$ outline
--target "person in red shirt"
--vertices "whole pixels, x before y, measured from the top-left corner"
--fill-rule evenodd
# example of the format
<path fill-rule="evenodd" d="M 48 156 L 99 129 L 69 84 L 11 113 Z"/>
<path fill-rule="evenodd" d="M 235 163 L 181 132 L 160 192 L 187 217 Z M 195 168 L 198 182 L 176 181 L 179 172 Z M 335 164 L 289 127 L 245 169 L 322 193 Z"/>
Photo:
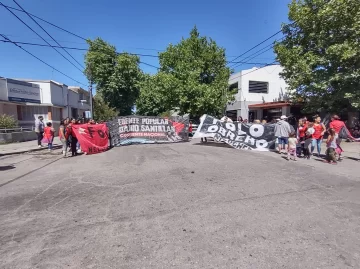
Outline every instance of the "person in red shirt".
<path fill-rule="evenodd" d="M 188 132 L 189 130 L 189 136 L 191 137 L 194 135 L 192 134 L 193 130 L 192 121 L 189 122 L 189 127 Z"/>
<path fill-rule="evenodd" d="M 339 134 L 343 128 L 344 128 L 346 132 L 348 137 L 353 140 L 355 140 L 354 139 L 347 128 L 344 122 L 339 119 L 341 118 L 337 115 L 333 115 L 330 122 L 329 127 L 335 130 L 335 133 L 339 135 Z M 337 142 L 339 146 L 341 142 L 341 140 L 339 137 Z"/>
<path fill-rule="evenodd" d="M 44 143 L 48 143 L 48 150 L 51 151 L 52 149 L 52 145 L 54 137 L 55 130 L 54 129 L 51 122 L 49 122 L 45 125 L 48 125 L 44 128 L 44 132 L 42 142 Z"/>
<path fill-rule="evenodd" d="M 76 147 L 77 143 L 77 138 L 75 133 L 72 129 L 72 125 L 76 124 L 76 121 L 77 120 L 73 119 L 70 121 L 72 122 L 67 125 L 65 135 L 66 140 L 70 142 L 71 144 L 72 157 L 77 155 L 77 151 Z"/>
<path fill-rule="evenodd" d="M 319 116 L 315 116 L 314 119 L 314 123 L 313 127 L 315 131 L 312 136 L 311 153 L 312 155 L 316 145 L 317 149 L 318 155 L 318 157 L 320 157 L 321 151 L 321 146 L 323 137 L 326 130 L 325 124 L 321 123 L 321 117 Z"/>
<path fill-rule="evenodd" d="M 351 135 L 344 122 L 339 119 L 341 118 L 337 115 L 333 115 L 331 118 L 331 123 L 330 121 L 329 127 L 334 130 L 337 135 L 336 143 L 339 148 L 342 140 L 340 137 L 340 132 L 341 132 L 343 128 L 344 130 L 347 134 L 347 137 L 352 140 L 355 140 L 353 136 Z M 342 160 L 341 155 L 342 154 L 338 154 L 339 156 L 338 160 L 340 161 Z"/>
<path fill-rule="evenodd" d="M 301 149 L 303 153 L 305 158 L 309 158 L 310 156 L 310 152 L 308 147 L 305 147 L 305 140 L 308 139 L 306 132 L 308 128 L 306 122 L 302 119 L 300 119 L 298 125 L 298 141 L 300 141 L 301 147 Z"/>

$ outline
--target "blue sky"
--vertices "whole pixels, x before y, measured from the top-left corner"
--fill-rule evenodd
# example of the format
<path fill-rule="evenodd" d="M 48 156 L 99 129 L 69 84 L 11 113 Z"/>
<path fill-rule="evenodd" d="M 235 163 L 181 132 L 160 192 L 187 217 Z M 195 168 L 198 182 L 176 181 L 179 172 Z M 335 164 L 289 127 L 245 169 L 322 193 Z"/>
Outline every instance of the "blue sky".
<path fill-rule="evenodd" d="M 291 0 L 231 0 L 217 1 L 185 0 L 179 1 L 159 0 L 147 1 L 143 0 L 123 1 L 65 0 L 59 1 L 37 0 L 16 0 L 27 11 L 79 35 L 86 38 L 94 38 L 99 37 L 116 46 L 117 50 L 135 53 L 157 55 L 158 51 L 164 50 L 170 42 L 175 44 L 183 37 L 187 37 L 192 27 L 196 25 L 201 35 L 205 35 L 214 39 L 218 45 L 225 48 L 229 60 L 243 53 L 279 30 L 282 22 L 287 22 L 288 4 Z M 0 42 L 0 76 L 14 78 L 51 79 L 70 85 L 78 84 L 35 59 L 12 44 Z M 15 41 L 46 44 L 3 7 L 0 5 L 0 33 Z M 51 48 L 27 46 L 23 44 L 24 48 L 69 76 L 87 85 L 86 77 Z M 44 23 L 40 22 L 43 27 L 63 46 L 82 48 L 87 48 L 86 42 Z M 13 11 L 52 44 L 49 37 L 33 22 L 24 13 Z M 270 63 L 274 61 L 274 55 L 271 50 L 251 60 L 251 62 Z M 83 64 L 85 51 L 77 51 L 69 50 L 72 56 L 79 62 Z M 141 57 L 141 61 L 158 67 L 158 58 Z M 279 34 L 253 51 L 237 60 L 243 59 L 248 55 L 272 43 L 273 39 L 283 37 Z M 144 72 L 155 73 L 157 69 L 144 65 L 140 65 Z M 18 8 L 12 0 L 0 0 L 3 4 Z M 236 71 L 253 67 L 248 64 L 236 67 Z M 63 54 L 69 58 L 65 52 L 59 49 Z"/>

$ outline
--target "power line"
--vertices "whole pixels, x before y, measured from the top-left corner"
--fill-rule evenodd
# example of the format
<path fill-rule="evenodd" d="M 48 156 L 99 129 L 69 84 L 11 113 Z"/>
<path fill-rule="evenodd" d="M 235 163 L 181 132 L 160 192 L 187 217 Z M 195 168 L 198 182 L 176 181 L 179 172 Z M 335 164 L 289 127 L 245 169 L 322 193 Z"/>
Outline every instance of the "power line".
<path fill-rule="evenodd" d="M 243 59 L 243 61 L 247 61 L 244 63 L 247 63 L 255 58 L 256 58 L 261 55 L 270 50 L 274 47 L 274 44 L 270 44 L 261 49 L 259 50 L 258 50 L 252 54 Z M 240 66 L 243 64 L 238 64 L 234 66 L 232 67 L 235 68 Z M 274 40 L 276 41 L 280 41 L 284 39 L 285 37 L 280 38 L 282 39 Z"/>
<path fill-rule="evenodd" d="M 40 44 L 27 42 L 13 41 L 16 42 L 18 44 L 25 45 L 29 45 L 34 46 L 60 48 L 72 50 L 84 51 L 88 51 L 88 49 L 84 48 L 70 47 L 62 46 L 58 46 L 52 45 L 50 46 L 46 44 Z M 243 64 L 258 65 L 264 65 L 268 63 L 251 62 L 239 61 L 233 62 L 235 61 L 227 61 L 227 63 Z M 129 53 L 126 52 L 117 54 L 125 54 L 134 55 L 142 57 L 146 57 L 159 58 L 159 55 L 142 54 L 134 53 Z M 1 40 L 0 38 L 0 42 L 8 43 L 11 41 L 5 40 Z"/>
<path fill-rule="evenodd" d="M 264 68 L 268 66 L 275 65 L 276 63 L 276 61 L 275 61 L 272 63 L 268 64 L 264 66 L 248 72 L 244 74 L 243 74 L 239 77 L 242 77 L 246 75 L 254 72 L 259 70 L 260 69 Z"/>
<path fill-rule="evenodd" d="M 282 32 L 282 30 L 280 30 L 263 41 L 254 46 L 242 54 L 238 56 L 234 59 L 232 60 L 234 61 L 239 58 L 246 54 L 252 50 L 256 48 L 270 39 Z M 229 67 L 231 67 L 235 66 L 233 65 L 231 66 Z"/>
<path fill-rule="evenodd" d="M 46 65 L 56 71 L 70 79 L 86 87 L 88 86 L 78 81 L 62 72 L 57 69 L 44 61 L 39 58 L 27 50 L 23 48 L 15 42 L 12 41 L 4 35 L 2 34 L 0 34 L 2 37 L 10 42 L 24 51 L 32 56 Z"/>
<path fill-rule="evenodd" d="M 33 14 L 28 12 L 26 12 L 29 15 L 46 23 L 56 28 L 65 32 L 81 39 L 85 41 L 87 41 L 87 39 L 81 36 L 63 28 L 52 23 Z M 164 50 L 152 49 L 154 48 L 148 48 L 134 47 L 131 49 L 147 50 L 156 51 L 160 52 Z M 24 11 L 20 9 L 2 4 L 4 7 L 21 12 L 25 12 L 26 11 Z M 68 42 L 66 41 L 61 41 L 64 42 Z M 10 36 L 9 34 L 8 36 Z M 74 43 L 73 41 L 72 43 Z"/>
<path fill-rule="evenodd" d="M 244 55 L 255 48 L 262 44 L 273 37 L 282 32 L 283 28 L 289 26 L 294 24 L 298 22 L 295 19 L 294 22 L 286 24 L 282 29 L 277 32 L 266 39 L 253 47 L 248 50 L 234 59 L 233 60 L 233 61 Z M 324 4 L 319 7 L 318 10 L 326 5 L 329 1 L 325 1 Z M 232 67 L 235 65 L 231 66 Z M 284 37 L 283 38 L 284 40 Z"/>
<path fill-rule="evenodd" d="M 150 64 L 143 62 L 140 61 L 140 63 L 154 68 L 159 69 L 160 69 L 160 68 Z"/>
<path fill-rule="evenodd" d="M 19 44 L 26 45 L 36 46 L 45 47 L 62 48 L 72 50 L 86 51 L 89 49 L 83 48 L 69 47 L 63 46 L 59 46 L 43 44 L 31 43 L 27 42 L 13 41 Z M 5 40 L 0 40 L 1 42 L 5 42 L 6 43 L 11 41 Z"/>
<path fill-rule="evenodd" d="M 29 14 L 20 4 L 18 4 L 16 0 L 13 0 L 13 2 L 17 5 L 27 14 L 29 18 L 37 24 L 51 39 L 59 45 L 57 46 L 61 46 L 58 41 L 55 40 L 41 25 L 31 16 Z M 84 69 L 86 68 L 76 60 L 66 49 L 62 48 L 80 67 Z"/>
<path fill-rule="evenodd" d="M 47 41 L 39 34 L 27 24 L 12 11 L 8 8 L 1 2 L 0 1 L 0 5 L 2 5 L 4 7 L 13 15 L 25 25 L 33 32 L 38 36 L 46 43 L 50 46 L 52 45 Z M 83 73 L 83 70 L 80 69 L 73 63 L 60 52 L 55 48 L 52 48 L 56 51 L 65 59 L 76 68 L 81 72 Z"/>
<path fill-rule="evenodd" d="M 89 50 L 85 48 L 69 47 L 63 46 L 59 46 L 43 44 L 33 43 L 27 42 L 13 41 L 19 44 L 26 45 L 37 46 L 44 47 L 61 48 L 72 50 L 84 51 L 88 51 Z M 150 57 L 157 58 L 160 56 L 156 55 L 143 54 L 131 53 L 124 52 L 122 53 L 117 53 L 120 54 L 124 54 L 135 55 L 145 57 Z M 0 40 L 0 42 L 4 42 L 5 43 L 10 42 L 6 40 Z"/>
<path fill-rule="evenodd" d="M 50 25 L 68 33 L 81 39 L 86 41 L 87 39 L 78 35 L 67 30 L 56 25 L 41 18 L 33 14 L 29 13 L 28 13 L 29 15 L 38 19 L 44 22 L 49 24 Z M 3 4 L 1 4 L 5 7 L 9 9 L 16 10 L 20 12 L 24 12 L 26 11 L 9 6 Z"/>
<path fill-rule="evenodd" d="M 271 47 L 265 50 L 264 49 L 268 47 L 266 47 L 261 50 L 262 52 L 258 53 L 253 57 L 248 59 L 249 61 L 252 60 L 258 56 L 265 53 L 266 52 L 272 49 L 273 47 L 272 45 Z M 237 64 L 234 66 L 232 67 L 234 68 L 238 67 L 244 64 L 244 63 L 239 62 L 241 63 Z M 244 62 L 247 63 L 249 62 Z M 264 51 L 262 51 L 263 49 Z"/>

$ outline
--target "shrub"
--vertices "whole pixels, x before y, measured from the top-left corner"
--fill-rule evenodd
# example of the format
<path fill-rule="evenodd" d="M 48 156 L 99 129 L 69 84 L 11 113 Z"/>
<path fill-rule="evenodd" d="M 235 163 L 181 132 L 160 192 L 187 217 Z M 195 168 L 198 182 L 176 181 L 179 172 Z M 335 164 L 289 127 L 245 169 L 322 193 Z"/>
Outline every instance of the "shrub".
<path fill-rule="evenodd" d="M 3 128 L 14 128 L 18 126 L 18 122 L 17 121 L 14 117 L 9 115 L 3 114 L 4 115 L 0 115 L 0 129 Z"/>

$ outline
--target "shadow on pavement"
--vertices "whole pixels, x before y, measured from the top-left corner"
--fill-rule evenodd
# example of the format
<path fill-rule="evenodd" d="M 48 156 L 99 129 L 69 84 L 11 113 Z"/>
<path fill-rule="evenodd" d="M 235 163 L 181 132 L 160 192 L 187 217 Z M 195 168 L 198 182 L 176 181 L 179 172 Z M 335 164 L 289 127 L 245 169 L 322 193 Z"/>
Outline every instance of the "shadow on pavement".
<path fill-rule="evenodd" d="M 206 142 L 202 143 L 196 143 L 192 145 L 201 146 L 206 146 L 221 147 L 232 148 L 231 146 L 225 143 L 221 143 L 209 142 Z"/>
<path fill-rule="evenodd" d="M 0 171 L 4 171 L 8 170 L 15 169 L 15 166 L 11 165 L 6 165 L 8 166 L 0 166 Z"/>
<path fill-rule="evenodd" d="M 323 162 L 326 163 L 324 162 L 325 160 L 326 159 L 315 158 L 311 158 L 314 160 L 319 162 Z"/>
<path fill-rule="evenodd" d="M 344 159 L 348 159 L 356 161 L 360 161 L 360 159 L 359 158 L 351 157 L 344 157 Z"/>

